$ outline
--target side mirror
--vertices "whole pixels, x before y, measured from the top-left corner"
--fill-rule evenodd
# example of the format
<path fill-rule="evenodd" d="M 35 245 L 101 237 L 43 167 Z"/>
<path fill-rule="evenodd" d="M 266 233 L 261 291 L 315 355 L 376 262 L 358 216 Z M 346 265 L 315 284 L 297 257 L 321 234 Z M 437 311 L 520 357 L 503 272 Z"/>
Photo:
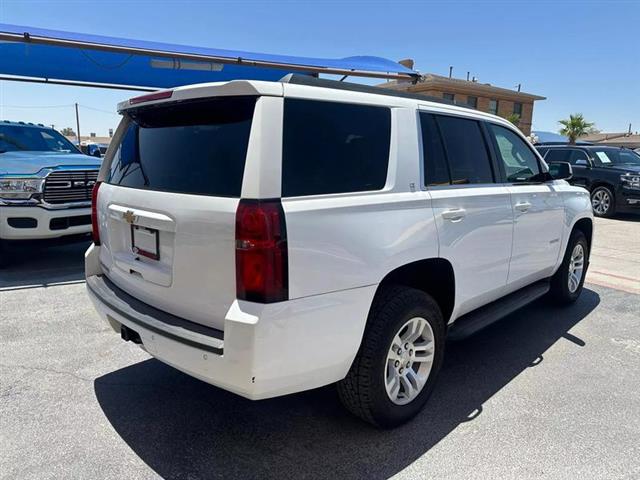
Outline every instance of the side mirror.
<path fill-rule="evenodd" d="M 562 179 L 567 180 L 572 179 L 573 173 L 571 164 L 564 162 L 555 162 L 549 164 L 549 174 L 552 180 L 560 180 Z"/>

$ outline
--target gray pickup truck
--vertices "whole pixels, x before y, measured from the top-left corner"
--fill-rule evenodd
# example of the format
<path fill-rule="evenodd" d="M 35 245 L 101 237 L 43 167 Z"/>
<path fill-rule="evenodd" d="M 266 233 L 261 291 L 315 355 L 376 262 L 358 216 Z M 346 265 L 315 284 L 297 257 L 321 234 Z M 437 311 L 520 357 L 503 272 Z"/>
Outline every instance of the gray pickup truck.
<path fill-rule="evenodd" d="M 59 238 L 64 237 L 73 238 L 91 233 L 91 194 L 101 163 L 101 159 L 83 154 L 61 134 L 53 129 L 31 123 L 0 121 L 0 263 L 7 258 L 2 252 L 8 242 Z"/>

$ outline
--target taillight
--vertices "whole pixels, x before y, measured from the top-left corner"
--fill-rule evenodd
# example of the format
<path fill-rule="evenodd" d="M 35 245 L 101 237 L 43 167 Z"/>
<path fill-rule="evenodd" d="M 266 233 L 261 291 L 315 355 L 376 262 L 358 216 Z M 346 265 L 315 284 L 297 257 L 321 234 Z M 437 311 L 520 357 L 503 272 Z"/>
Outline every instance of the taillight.
<path fill-rule="evenodd" d="M 282 301 L 288 299 L 288 267 L 286 229 L 284 213 L 280 200 L 250 200 L 242 199 L 239 204 L 236 214 L 236 276 L 237 298 L 254 302 L 267 303 Z"/>
<path fill-rule="evenodd" d="M 95 245 L 100 245 L 100 237 L 98 225 L 97 210 L 97 206 L 98 192 L 101 182 L 96 182 L 92 189 L 91 206 L 91 213 L 92 229 L 93 241 Z"/>

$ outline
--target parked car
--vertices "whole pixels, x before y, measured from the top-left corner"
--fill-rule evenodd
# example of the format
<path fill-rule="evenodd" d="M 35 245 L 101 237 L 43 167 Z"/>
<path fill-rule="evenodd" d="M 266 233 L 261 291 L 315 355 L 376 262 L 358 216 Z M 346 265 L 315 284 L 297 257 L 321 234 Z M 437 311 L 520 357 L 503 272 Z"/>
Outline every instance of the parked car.
<path fill-rule="evenodd" d="M 91 192 L 96 180 L 101 160 L 84 155 L 63 136 L 53 129 L 31 123 L 1 121 L 0 126 L 0 263 L 7 261 L 8 254 L 3 252 L 8 242 L 14 241 L 37 240 L 65 237 L 75 239 L 79 235 L 87 236 L 91 231 Z"/>
<path fill-rule="evenodd" d="M 95 157 L 102 158 L 106 152 L 108 145 L 99 143 L 84 141 L 80 145 L 80 149 L 84 154 Z"/>
<path fill-rule="evenodd" d="M 564 145 L 560 146 L 544 146 L 536 147 L 548 163 L 561 162 L 569 162 L 573 169 L 573 176 L 570 182 L 574 185 L 582 186 L 590 191 L 592 206 L 596 216 L 605 217 L 613 217 L 617 212 L 626 213 L 640 213 L 640 155 L 633 151 L 622 147 L 617 147 L 574 145 Z"/>
<path fill-rule="evenodd" d="M 134 98 L 118 105 L 123 117 L 94 189 L 94 242 L 85 256 L 87 290 L 99 313 L 122 338 L 141 345 L 149 354 L 195 377 L 251 399 L 263 399 L 335 383 L 344 405 L 364 420 L 383 427 L 396 426 L 417 414 L 426 402 L 442 364 L 446 338 L 463 339 L 546 293 L 562 303 L 573 303 L 582 292 L 592 239 L 592 212 L 587 191 L 561 180 L 570 176 L 569 164 L 556 164 L 551 172 L 523 135 L 506 120 L 473 109 L 436 102 L 425 96 L 291 75 L 280 82 L 239 81 L 183 87 Z"/>

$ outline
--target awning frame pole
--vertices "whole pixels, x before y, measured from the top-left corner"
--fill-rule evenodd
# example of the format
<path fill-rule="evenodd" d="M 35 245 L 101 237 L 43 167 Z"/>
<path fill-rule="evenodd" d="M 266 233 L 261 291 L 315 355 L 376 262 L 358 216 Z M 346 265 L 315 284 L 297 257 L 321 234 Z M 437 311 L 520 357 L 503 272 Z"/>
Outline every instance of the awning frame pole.
<path fill-rule="evenodd" d="M 331 67 L 319 67 L 253 60 L 248 60 L 241 57 L 224 57 L 213 55 L 191 54 L 105 44 L 47 37 L 29 34 L 27 31 L 22 34 L 5 32 L 0 32 L 0 40 L 19 42 L 23 43 L 75 48 L 84 48 L 108 52 L 182 59 L 197 61 L 203 61 L 237 65 L 270 68 L 292 71 L 357 76 L 374 78 L 397 79 L 412 79 L 418 75 L 411 74 L 346 69 Z"/>

